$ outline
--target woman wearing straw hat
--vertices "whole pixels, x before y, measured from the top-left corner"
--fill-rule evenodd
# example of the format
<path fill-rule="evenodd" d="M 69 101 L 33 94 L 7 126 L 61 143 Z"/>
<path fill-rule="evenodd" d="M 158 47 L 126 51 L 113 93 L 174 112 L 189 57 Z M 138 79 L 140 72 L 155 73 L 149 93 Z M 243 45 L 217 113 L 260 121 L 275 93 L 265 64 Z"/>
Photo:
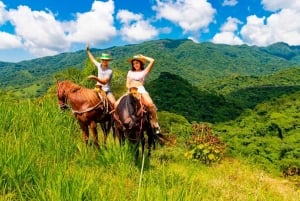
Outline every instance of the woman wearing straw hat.
<path fill-rule="evenodd" d="M 110 88 L 110 83 L 112 78 L 113 72 L 111 68 L 109 68 L 109 61 L 113 60 L 112 59 L 109 54 L 103 53 L 99 59 L 101 60 L 101 63 L 98 62 L 94 57 L 90 51 L 89 44 L 86 45 L 86 50 L 89 58 L 97 68 L 98 70 L 98 76 L 92 75 L 89 76 L 90 79 L 93 79 L 97 81 L 97 83 L 95 89 L 98 90 L 102 89 L 105 92 L 108 99 L 112 105 L 113 107 L 116 101 L 114 96 Z"/>
<path fill-rule="evenodd" d="M 126 86 L 129 90 L 132 88 L 136 88 L 137 92 L 141 94 L 141 100 L 144 105 L 147 106 L 151 115 L 151 124 L 154 129 L 156 129 L 155 133 L 160 133 L 156 110 L 158 110 L 157 109 L 151 98 L 149 94 L 146 90 L 144 86 L 144 83 L 145 79 L 152 69 L 155 61 L 153 58 L 145 56 L 141 54 L 136 55 L 132 57 L 134 58 L 129 58 L 128 61 L 131 65 L 131 70 L 128 71 L 127 77 Z M 148 62 L 148 64 L 146 68 L 144 67 L 147 62 Z"/>

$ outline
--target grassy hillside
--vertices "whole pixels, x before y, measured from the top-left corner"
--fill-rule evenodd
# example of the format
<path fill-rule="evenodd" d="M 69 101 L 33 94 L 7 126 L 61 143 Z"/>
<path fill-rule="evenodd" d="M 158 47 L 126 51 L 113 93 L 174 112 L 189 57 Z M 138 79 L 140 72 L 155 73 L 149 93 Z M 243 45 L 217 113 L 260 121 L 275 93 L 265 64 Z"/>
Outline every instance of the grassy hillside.
<path fill-rule="evenodd" d="M 86 150 L 83 145 L 78 126 L 70 113 L 61 113 L 57 108 L 55 94 L 55 78 L 72 80 L 85 86 L 92 87 L 95 83 L 87 79 L 87 75 L 97 73 L 94 67 L 87 59 L 85 51 L 81 51 L 17 63 L 0 63 L 0 72 L 6 76 L 0 76 L 0 94 L 2 101 L 0 105 L 0 127 L 2 162 L 2 170 L 1 186 L 4 200 L 28 200 L 35 196 L 39 200 L 60 200 L 63 196 L 71 200 L 77 199 L 94 200 L 101 195 L 104 200 L 128 200 L 137 199 L 138 192 L 146 200 L 165 200 L 166 196 L 172 200 L 211 200 L 216 196 L 223 200 L 299 200 L 299 191 L 295 190 L 299 187 L 299 176 L 290 177 L 294 183 L 279 177 L 282 170 L 300 166 L 299 138 L 300 88 L 299 47 L 280 43 L 262 48 L 257 47 L 218 45 L 208 43 L 196 44 L 188 40 L 158 40 L 135 45 L 115 47 L 104 50 L 92 50 L 95 56 L 103 51 L 110 52 L 115 58 L 111 66 L 114 70 L 112 88 L 117 98 L 126 92 L 125 85 L 126 73 L 129 67 L 126 59 L 133 54 L 140 53 L 153 56 L 156 60 L 154 69 L 146 83 L 146 87 L 158 107 L 160 124 L 164 132 L 174 134 L 178 137 L 176 146 L 160 148 L 146 166 L 144 182 L 139 188 L 138 175 L 131 172 L 139 172 L 141 167 L 130 162 L 131 155 L 126 148 L 118 148 L 111 138 L 107 149 L 97 152 L 92 148 Z M 209 167 L 186 160 L 183 156 L 187 148 L 185 140 L 191 136 L 190 127 L 193 122 L 211 122 L 214 132 L 227 144 L 228 150 L 226 158 L 219 164 Z M 112 188 L 117 186 L 120 193 L 114 196 Z M 107 182 L 108 178 L 112 179 L 104 188 L 98 183 Z M 91 168 L 99 171 L 90 173 Z M 88 185 L 91 189 L 82 187 Z M 46 93 L 47 98 L 41 97 Z"/>
<path fill-rule="evenodd" d="M 34 100 L 16 100 L 9 96 L 1 96 L 0 111 L 0 152 L 0 200 L 108 200 L 125 200 L 147 200 L 151 201 L 176 200 L 192 201 L 197 200 L 272 200 L 283 201 L 287 200 L 294 201 L 299 200 L 300 194 L 295 183 L 277 176 L 273 176 L 262 170 L 256 165 L 252 165 L 243 160 L 239 160 L 227 157 L 218 164 L 207 166 L 200 163 L 187 160 L 184 155 L 186 148 L 183 138 L 179 137 L 175 146 L 158 147 L 153 153 L 152 158 L 146 158 L 144 168 L 142 169 L 142 160 L 136 165 L 133 160 L 133 154 L 127 145 L 120 147 L 118 143 L 114 141 L 110 134 L 107 146 L 99 151 L 90 146 L 86 147 L 83 142 L 78 125 L 70 111 L 63 112 L 59 111 L 54 91 L 50 91 L 47 97 Z M 177 127 L 173 124 L 173 128 Z"/>

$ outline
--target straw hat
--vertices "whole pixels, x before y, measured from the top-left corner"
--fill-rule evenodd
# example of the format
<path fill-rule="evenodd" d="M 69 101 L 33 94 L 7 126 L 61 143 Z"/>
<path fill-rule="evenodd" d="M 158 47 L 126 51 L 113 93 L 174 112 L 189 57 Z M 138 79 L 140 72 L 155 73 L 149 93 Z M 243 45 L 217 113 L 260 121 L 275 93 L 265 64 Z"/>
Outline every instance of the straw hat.
<path fill-rule="evenodd" d="M 102 53 L 100 57 L 98 58 L 101 60 L 108 60 L 109 61 L 113 60 L 110 56 L 110 55 L 106 53 Z"/>
<path fill-rule="evenodd" d="M 133 58 L 130 58 L 127 60 L 130 64 L 133 60 L 137 60 L 143 63 L 144 65 L 146 62 L 147 61 L 143 58 L 137 55 L 133 56 Z"/>

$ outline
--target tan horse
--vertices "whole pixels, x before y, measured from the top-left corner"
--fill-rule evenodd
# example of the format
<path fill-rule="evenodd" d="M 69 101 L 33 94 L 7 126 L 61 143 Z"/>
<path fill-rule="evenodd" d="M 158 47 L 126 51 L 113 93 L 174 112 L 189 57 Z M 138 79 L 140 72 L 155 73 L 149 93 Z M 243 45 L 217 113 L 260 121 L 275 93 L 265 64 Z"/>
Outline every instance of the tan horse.
<path fill-rule="evenodd" d="M 88 144 L 89 136 L 89 127 L 92 131 L 94 144 L 99 150 L 98 134 L 97 129 L 97 123 L 100 123 L 104 136 L 104 144 L 106 144 L 108 134 L 112 126 L 112 118 L 110 112 L 110 107 L 107 98 L 94 90 L 83 87 L 76 84 L 68 80 L 62 82 L 57 81 L 57 95 L 60 108 L 64 109 L 68 108 L 68 104 L 70 105 L 73 113 L 79 124 L 82 131 L 84 140 L 86 144 Z"/>

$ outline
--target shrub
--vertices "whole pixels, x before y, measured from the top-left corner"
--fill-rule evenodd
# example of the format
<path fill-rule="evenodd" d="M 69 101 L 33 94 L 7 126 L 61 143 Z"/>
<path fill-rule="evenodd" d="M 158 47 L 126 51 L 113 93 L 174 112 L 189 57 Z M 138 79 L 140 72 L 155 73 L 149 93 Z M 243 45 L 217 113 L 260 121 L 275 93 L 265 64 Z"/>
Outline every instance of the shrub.
<path fill-rule="evenodd" d="M 187 145 L 189 150 L 185 155 L 188 159 L 191 159 L 202 162 L 204 164 L 211 164 L 217 162 L 219 162 L 222 158 L 225 151 L 226 145 L 222 142 L 218 136 L 214 135 L 211 128 L 209 124 L 205 123 L 200 124 L 196 123 L 192 124 L 192 132 L 191 139 L 186 142 Z"/>

